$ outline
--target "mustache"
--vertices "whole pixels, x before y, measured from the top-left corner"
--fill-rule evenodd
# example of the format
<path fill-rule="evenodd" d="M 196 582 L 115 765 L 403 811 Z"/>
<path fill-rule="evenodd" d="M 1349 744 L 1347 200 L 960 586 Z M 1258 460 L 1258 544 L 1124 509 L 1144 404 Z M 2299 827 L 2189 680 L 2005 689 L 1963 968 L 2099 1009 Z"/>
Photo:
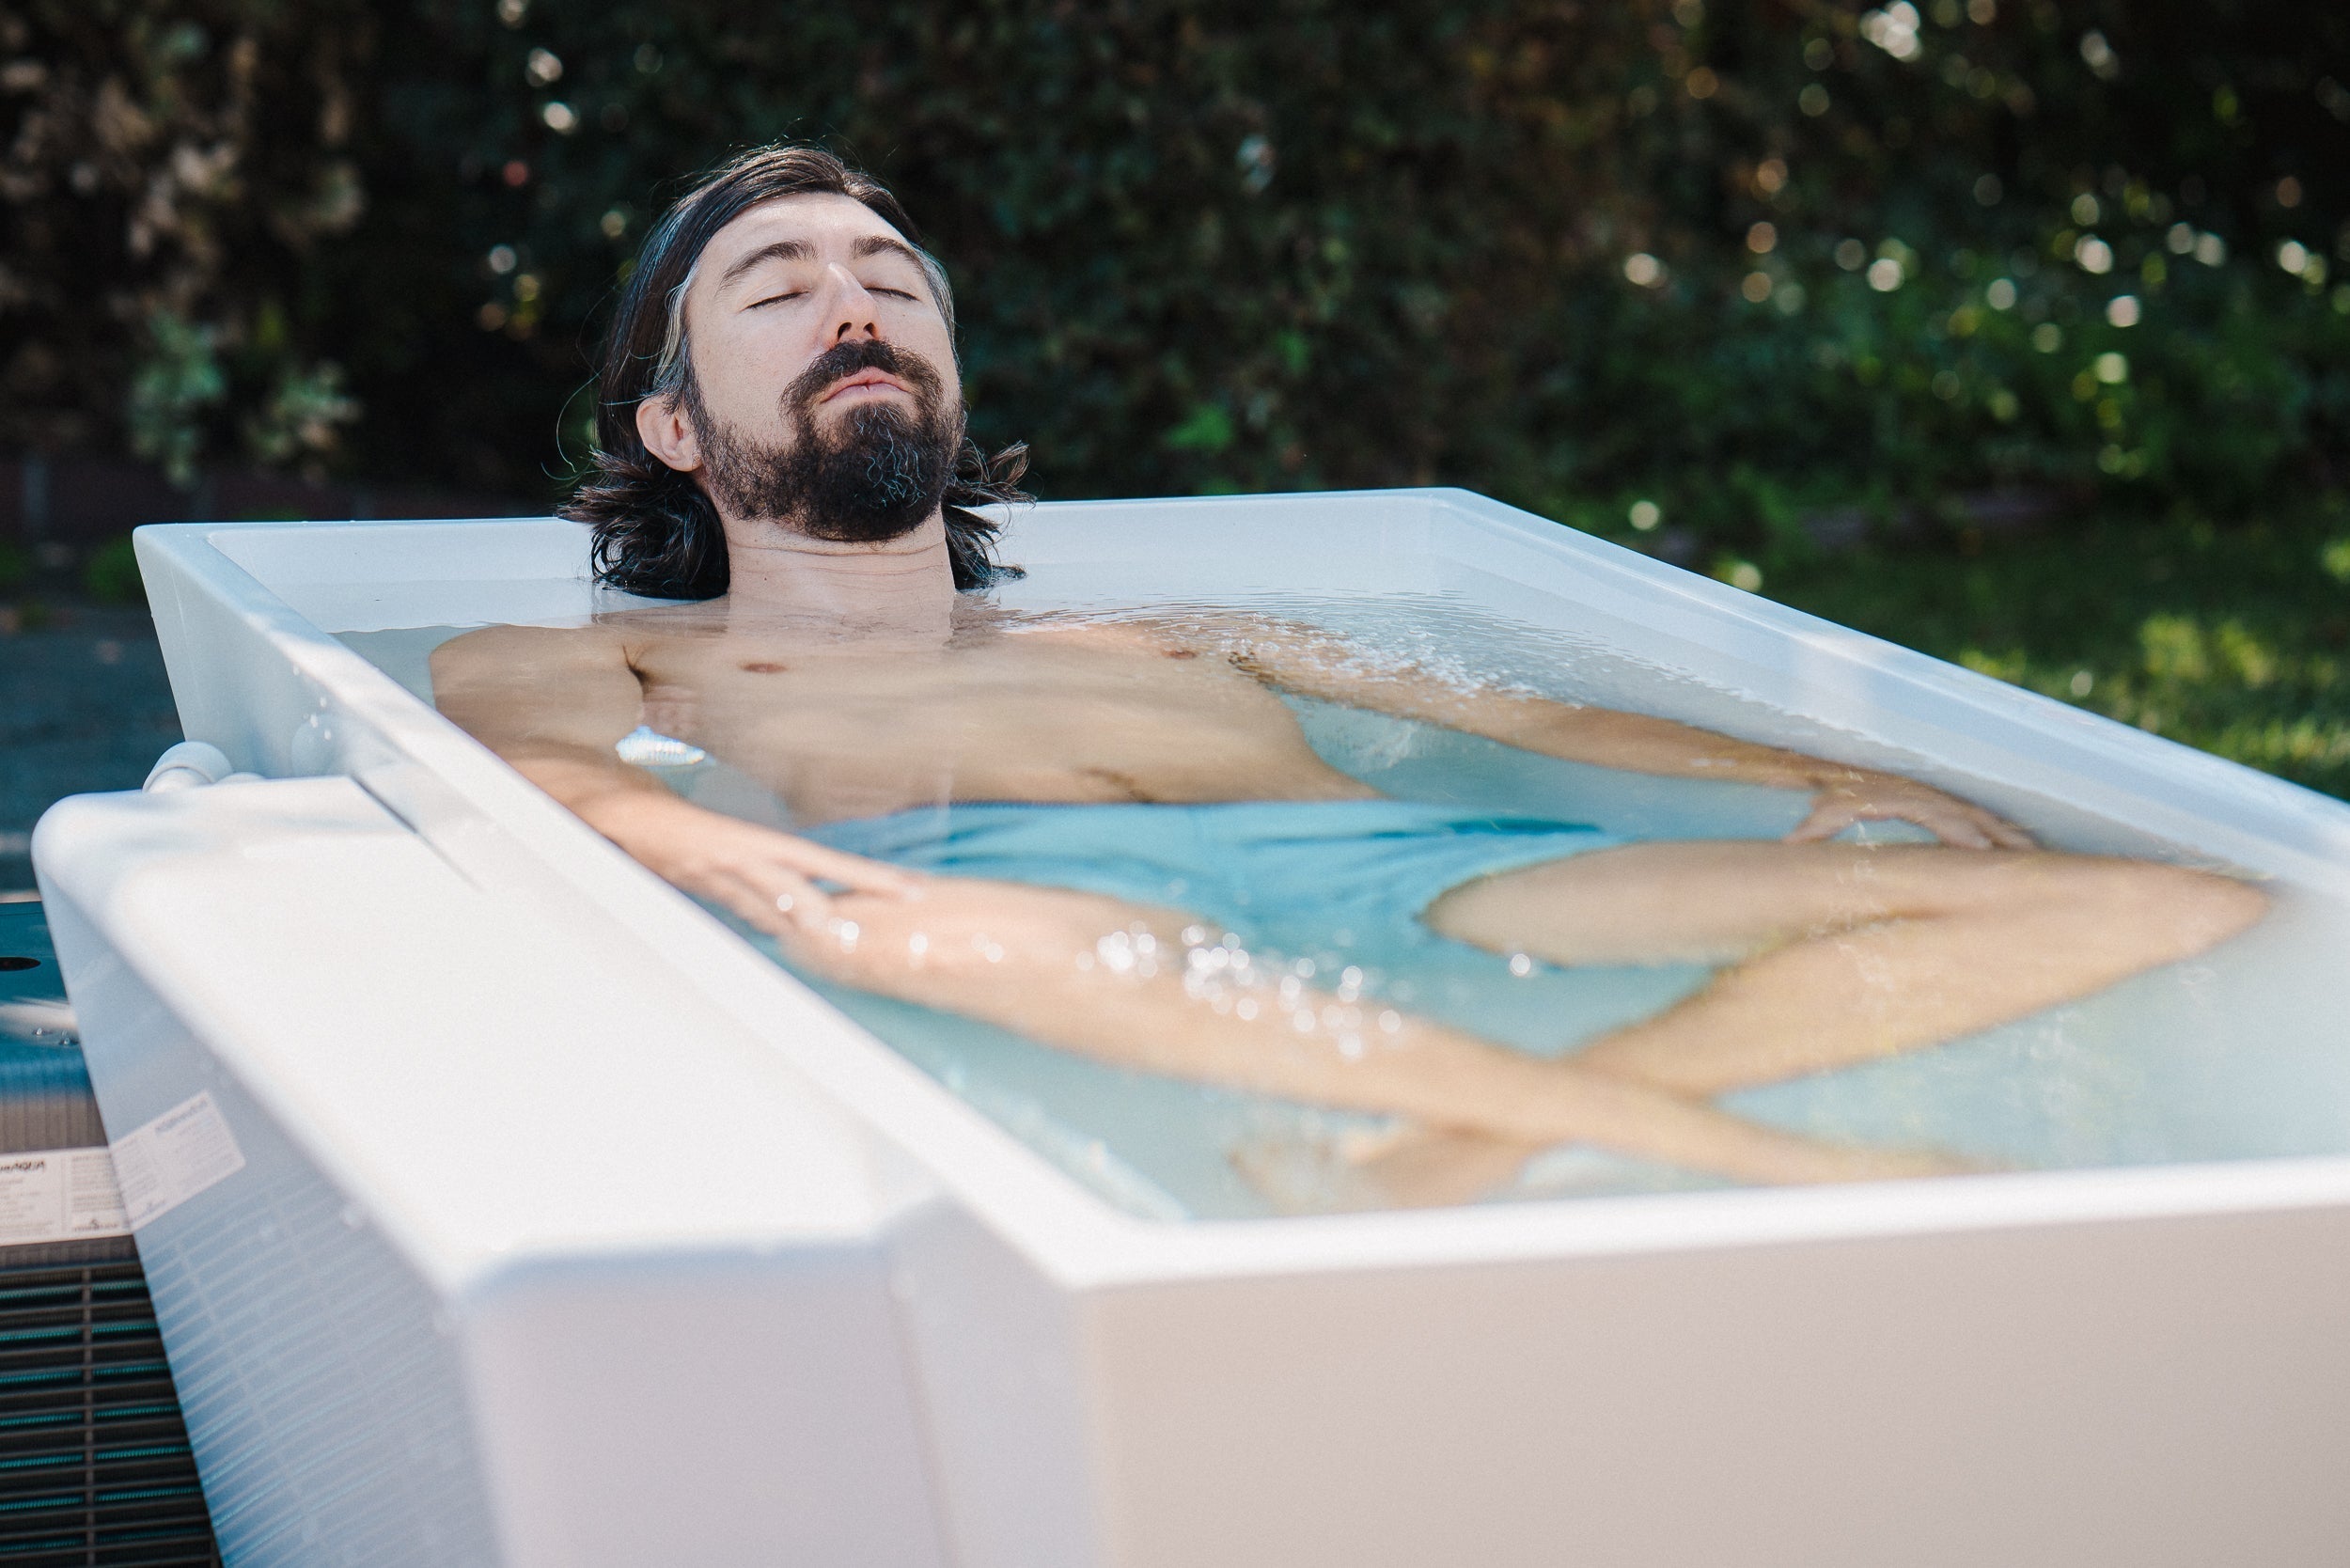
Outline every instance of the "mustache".
<path fill-rule="evenodd" d="M 784 391 L 785 408 L 800 421 L 805 421 L 823 394 L 843 378 L 869 369 L 895 376 L 908 384 L 926 417 L 937 407 L 944 389 L 943 378 L 924 357 L 876 338 L 839 343 L 817 356 Z"/>

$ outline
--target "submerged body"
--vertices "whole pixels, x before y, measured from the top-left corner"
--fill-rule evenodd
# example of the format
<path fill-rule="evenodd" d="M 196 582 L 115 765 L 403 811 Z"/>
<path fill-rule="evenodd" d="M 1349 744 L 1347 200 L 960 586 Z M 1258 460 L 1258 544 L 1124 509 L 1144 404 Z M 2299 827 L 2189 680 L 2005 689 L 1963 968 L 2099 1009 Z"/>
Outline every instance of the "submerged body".
<path fill-rule="evenodd" d="M 1826 1180 L 1950 1168 L 1933 1153 L 1833 1148 L 1741 1121 L 1711 1107 L 1714 1095 L 1969 1033 L 2206 947 L 2256 916 L 2260 897 L 2230 881 L 2172 868 L 2038 853 L 1998 819 L 1924 786 L 1644 717 L 1446 682 L 1363 658 L 1306 628 L 1240 619 L 1018 619 L 970 598 L 914 593 L 857 619 L 731 601 L 625 613 L 583 629 L 491 628 L 445 644 L 433 663 L 442 709 L 664 876 L 777 934 L 795 962 L 817 975 L 979 1017 L 1129 1065 L 1411 1120 L 1425 1130 L 1366 1156 L 1365 1201 L 1443 1201 L 1505 1180 L 1534 1150 L 1572 1138 L 1752 1180 Z M 1388 801 L 1313 751 L 1281 691 L 1402 714 L 1579 762 L 1813 790 L 1821 802 L 1795 843 L 1620 842 L 1568 822 L 1482 821 Z M 1378 919 L 1440 939 L 1559 964 L 1697 960 L 1729 966 L 1699 996 L 1558 1063 L 1536 1060 L 1332 986 L 1219 972 L 1203 986 L 1201 950 L 1251 929 L 1295 951 L 1316 909 L 1331 928 Z M 703 749 L 776 792 L 795 833 L 710 816 L 619 760 L 615 746 L 640 724 Z M 1864 847 L 1824 840 L 1851 821 L 1889 815 L 1914 819 L 1971 848 Z M 1293 888 L 1283 923 L 1215 887 Z M 1140 939 L 1165 961 L 1114 969 L 1104 946 Z"/>

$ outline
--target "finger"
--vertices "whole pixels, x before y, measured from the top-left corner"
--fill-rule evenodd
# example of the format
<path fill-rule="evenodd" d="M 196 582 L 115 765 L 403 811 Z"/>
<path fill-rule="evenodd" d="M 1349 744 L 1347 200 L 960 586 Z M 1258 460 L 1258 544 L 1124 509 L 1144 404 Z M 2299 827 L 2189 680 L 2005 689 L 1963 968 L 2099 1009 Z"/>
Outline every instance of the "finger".
<path fill-rule="evenodd" d="M 1919 824 L 1928 827 L 1946 846 L 1978 850 L 1988 850 L 1995 847 L 1994 841 L 1986 831 L 1972 821 L 1963 817 L 1953 817 Z"/>
<path fill-rule="evenodd" d="M 801 839 L 792 839 L 788 849 L 778 850 L 776 860 L 799 874 L 836 882 L 858 891 L 886 896 L 902 896 L 916 890 L 917 879 L 886 863 L 839 852 Z"/>
<path fill-rule="evenodd" d="M 1990 817 L 1989 829 L 1995 840 L 2002 848 L 2020 851 L 2037 850 L 2040 846 L 2033 835 L 2017 825 L 1997 817 Z"/>
<path fill-rule="evenodd" d="M 1816 808 L 1794 829 L 1785 836 L 1782 841 L 1795 843 L 1823 841 L 1831 839 L 1856 819 L 1848 805 L 1831 804 Z"/>

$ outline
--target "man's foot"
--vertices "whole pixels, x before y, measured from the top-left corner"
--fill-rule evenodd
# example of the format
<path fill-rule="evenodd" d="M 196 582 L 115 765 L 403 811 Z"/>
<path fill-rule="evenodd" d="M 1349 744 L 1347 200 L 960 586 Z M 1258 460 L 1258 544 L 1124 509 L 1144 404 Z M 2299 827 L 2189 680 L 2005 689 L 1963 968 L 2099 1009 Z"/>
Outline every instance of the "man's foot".
<path fill-rule="evenodd" d="M 1261 1138 L 1236 1147 L 1229 1156 L 1236 1170 L 1280 1213 L 1290 1215 L 1454 1206 L 1477 1201 L 1508 1185 L 1540 1147 L 1472 1134 L 1406 1125 L 1385 1131 L 1356 1130 L 1327 1138 L 1301 1137 Z"/>

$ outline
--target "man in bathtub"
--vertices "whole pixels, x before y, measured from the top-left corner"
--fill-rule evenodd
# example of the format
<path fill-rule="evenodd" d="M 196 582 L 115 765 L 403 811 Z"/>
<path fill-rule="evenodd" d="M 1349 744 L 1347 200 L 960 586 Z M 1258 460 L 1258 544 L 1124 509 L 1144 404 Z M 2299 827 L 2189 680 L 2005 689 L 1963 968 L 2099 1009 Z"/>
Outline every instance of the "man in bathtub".
<path fill-rule="evenodd" d="M 966 444 L 947 283 L 890 195 L 819 149 L 779 147 L 743 156 L 681 200 L 650 236 L 619 304 L 600 382 L 598 468 L 568 510 L 596 525 L 600 570 L 612 585 L 682 603 L 611 615 L 588 629 L 488 628 L 446 644 L 432 663 L 441 710 L 652 871 L 777 937 L 787 960 L 811 976 L 982 1019 L 1053 1045 L 1137 1069 L 1394 1119 L 1397 1134 L 1354 1151 L 1365 1201 L 1449 1202 L 1504 1182 L 1535 1150 L 1572 1141 L 1756 1183 L 1856 1180 L 1951 1168 L 1935 1153 L 1841 1146 L 1775 1131 L 1716 1107 L 1722 1093 L 1914 1050 L 2059 1004 L 2209 949 L 2259 918 L 2264 896 L 2232 879 L 2152 863 L 2047 853 L 1993 813 L 1924 785 L 1650 718 L 1371 667 L 1311 629 L 1232 616 L 1088 622 L 1008 617 L 987 603 L 993 528 L 961 506 L 1010 495 L 1018 463 L 988 464 Z M 1527 821 L 1391 800 L 1324 762 L 1306 742 L 1281 691 L 1404 716 L 1584 764 L 1810 791 L 1810 815 L 1783 841 L 1622 841 L 1573 821 Z M 1311 978 L 1261 955 L 1325 949 L 1338 927 L 1386 944 L 1465 944 L 1523 966 L 1699 961 L 1720 966 L 1703 989 L 1556 1062 L 1497 1044 L 1386 998 L 1359 968 Z M 692 806 L 615 750 L 641 726 L 711 754 L 776 792 L 795 829 L 782 832 Z M 1876 818 L 1921 824 L 1941 843 L 1858 846 L 1834 836 Z"/>

